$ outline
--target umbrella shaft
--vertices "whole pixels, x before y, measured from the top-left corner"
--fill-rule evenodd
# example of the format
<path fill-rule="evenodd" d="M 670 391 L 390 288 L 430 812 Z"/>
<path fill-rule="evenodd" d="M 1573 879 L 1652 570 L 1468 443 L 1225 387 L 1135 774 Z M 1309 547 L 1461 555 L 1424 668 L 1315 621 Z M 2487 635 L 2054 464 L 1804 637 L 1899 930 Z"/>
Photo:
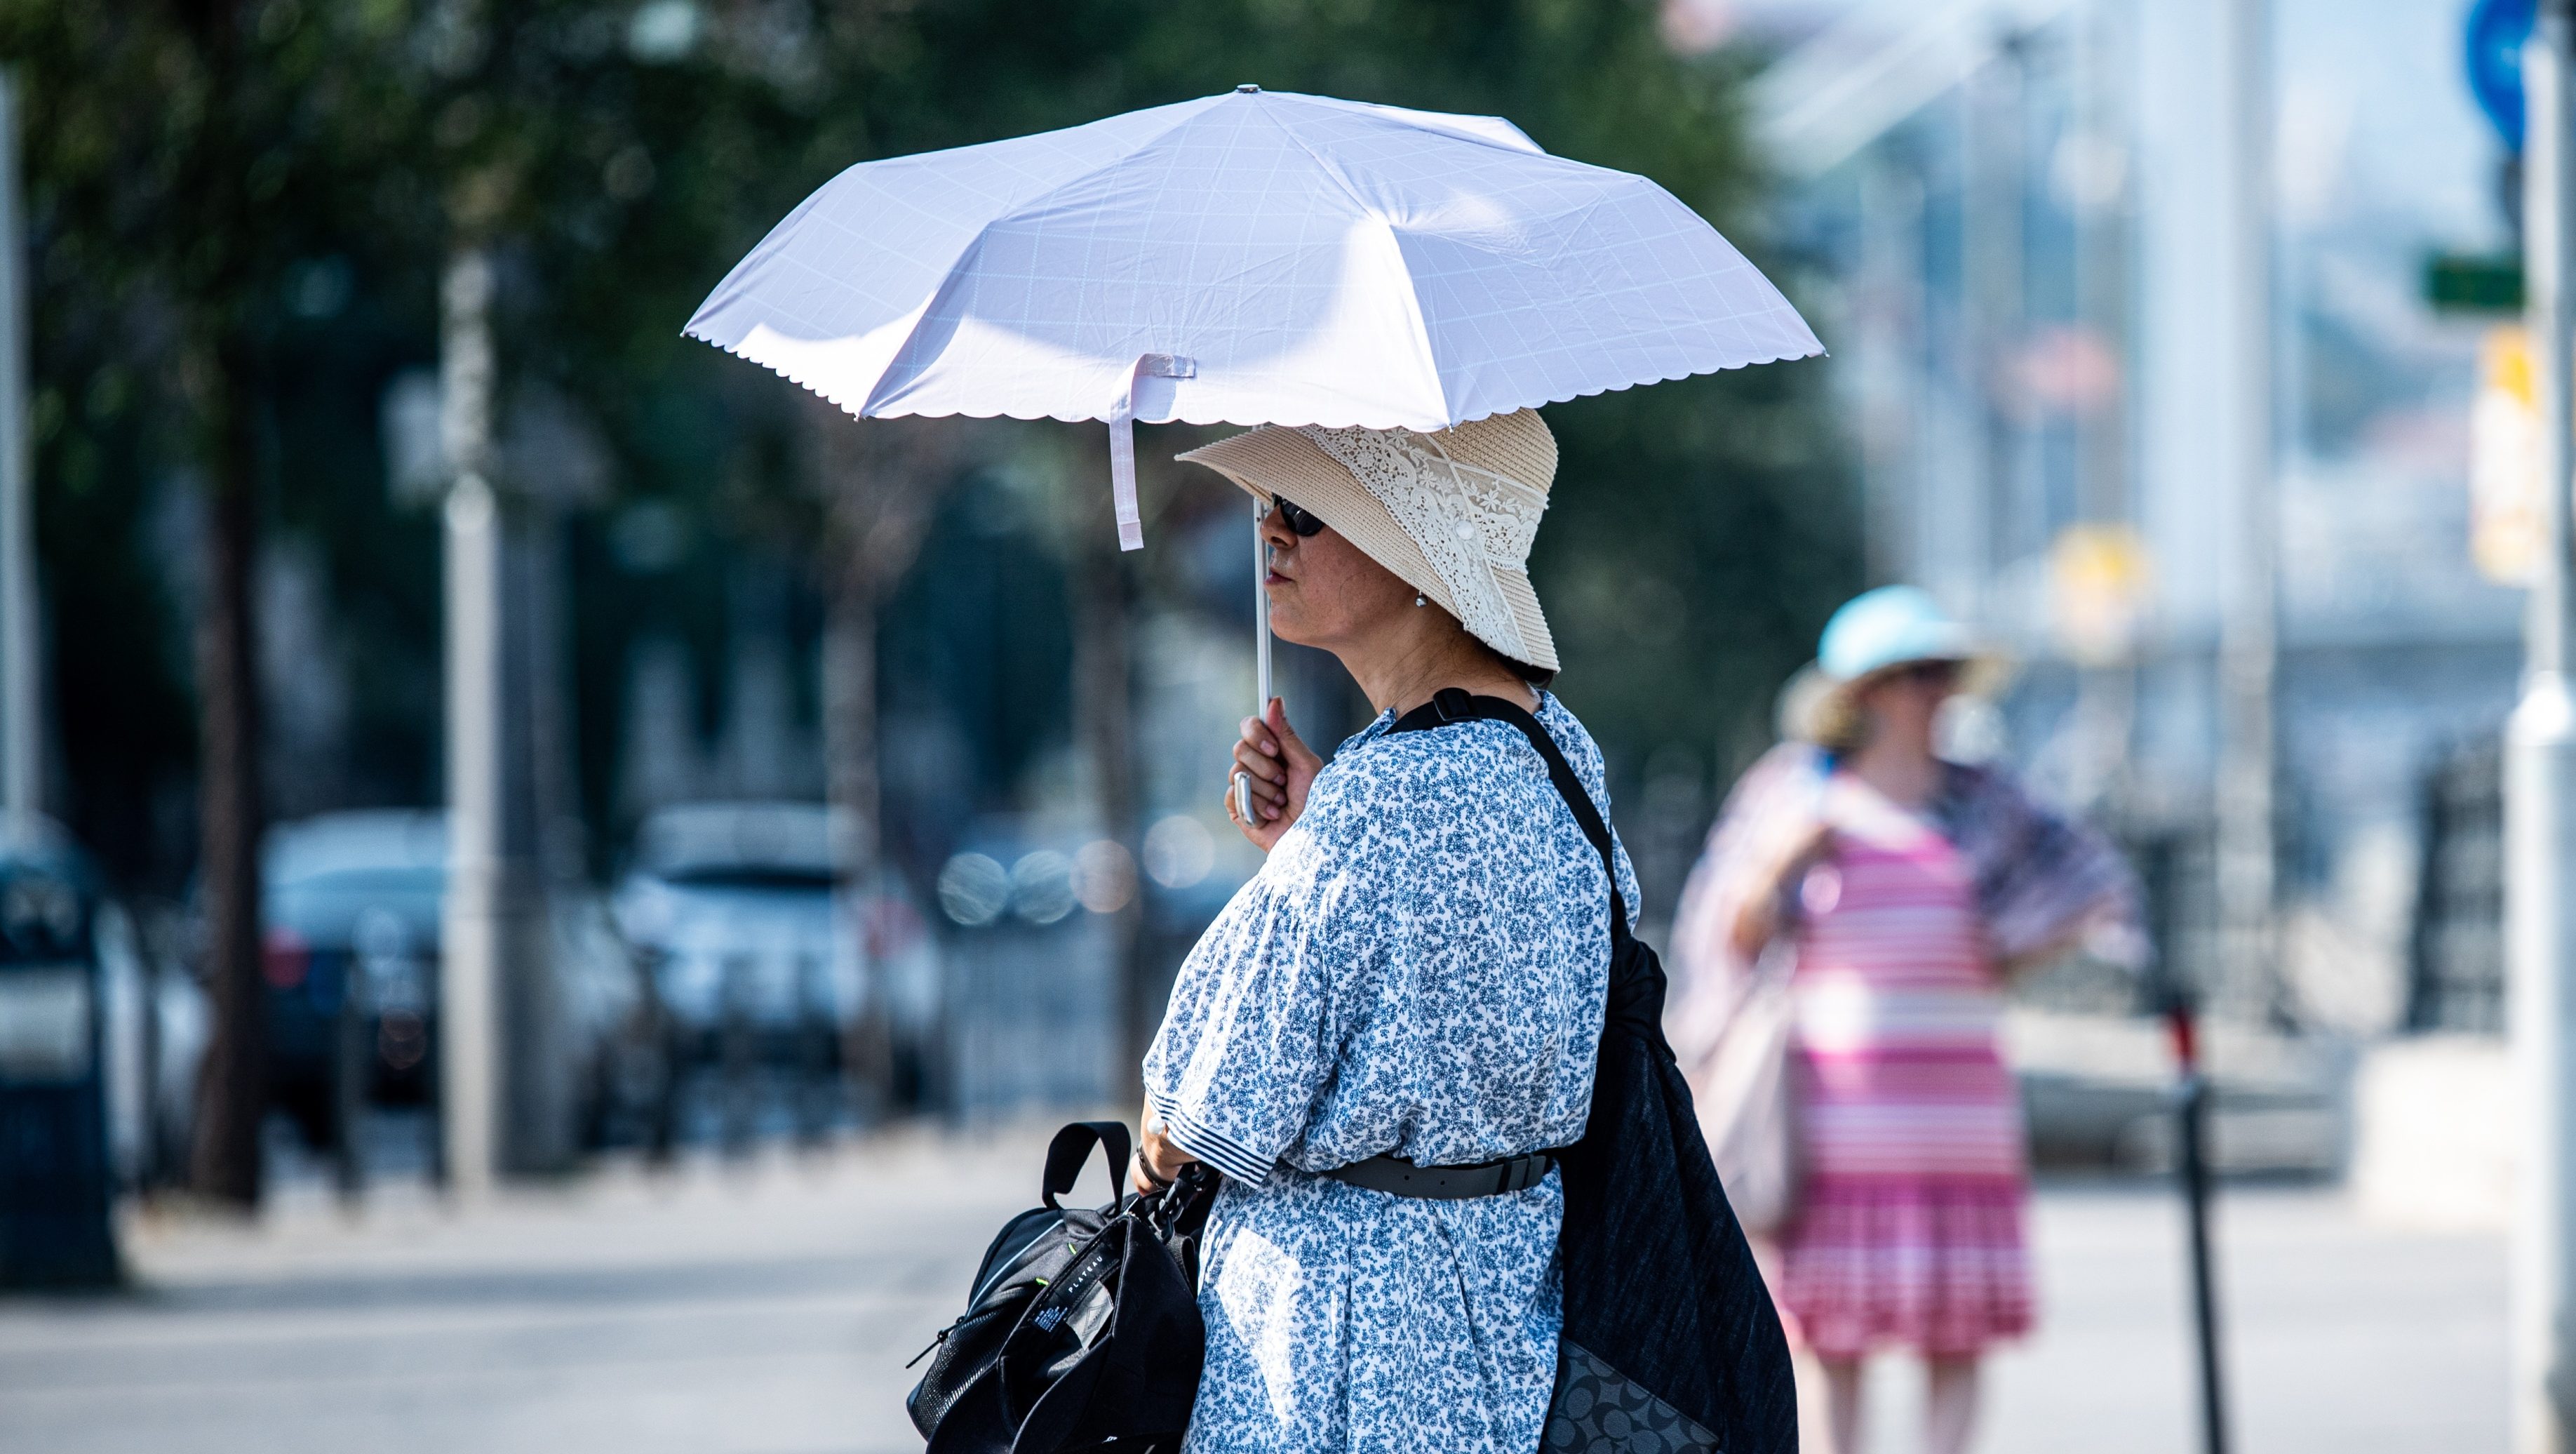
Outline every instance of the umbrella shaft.
<path fill-rule="evenodd" d="M 1266 719 L 1268 704 L 1273 694 L 1271 643 L 1266 585 L 1268 555 L 1261 528 L 1268 511 L 1257 497 L 1254 501 L 1254 590 L 1256 633 L 1256 675 L 1257 697 L 1255 715 Z M 1248 774 L 1238 769 L 1231 781 L 1236 816 L 1246 825 L 1256 824 Z"/>
<path fill-rule="evenodd" d="M 1257 497 L 1254 502 L 1254 584 L 1255 590 L 1257 715 L 1266 715 L 1268 704 L 1273 695 L 1271 640 L 1266 582 L 1268 570 L 1268 552 L 1261 528 L 1269 511 Z"/>

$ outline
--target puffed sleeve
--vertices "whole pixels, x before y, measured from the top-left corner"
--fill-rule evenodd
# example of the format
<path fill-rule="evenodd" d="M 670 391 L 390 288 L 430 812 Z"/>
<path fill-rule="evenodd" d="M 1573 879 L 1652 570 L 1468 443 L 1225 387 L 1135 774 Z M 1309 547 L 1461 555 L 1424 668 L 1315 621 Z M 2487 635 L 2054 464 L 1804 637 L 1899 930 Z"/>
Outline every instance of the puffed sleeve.
<path fill-rule="evenodd" d="M 2072 947 L 2078 939 L 2097 958 L 2135 970 L 2149 958 L 2139 886 L 2127 861 L 2110 841 L 2090 826 L 2047 807 L 2002 771 L 1982 768 L 1953 769 L 1953 837 L 1976 869 L 1979 898 L 1993 952 L 2005 964 Z"/>
<path fill-rule="evenodd" d="M 1148 1098 L 1173 1144 L 1229 1176 L 1253 1186 L 1266 1182 L 1278 1158 L 1302 1136 L 1330 1069 L 1331 958 L 1316 942 L 1302 897 L 1314 846 L 1303 822 L 1277 844 L 1270 863 L 1236 895 L 1184 962 L 1143 1070 Z"/>

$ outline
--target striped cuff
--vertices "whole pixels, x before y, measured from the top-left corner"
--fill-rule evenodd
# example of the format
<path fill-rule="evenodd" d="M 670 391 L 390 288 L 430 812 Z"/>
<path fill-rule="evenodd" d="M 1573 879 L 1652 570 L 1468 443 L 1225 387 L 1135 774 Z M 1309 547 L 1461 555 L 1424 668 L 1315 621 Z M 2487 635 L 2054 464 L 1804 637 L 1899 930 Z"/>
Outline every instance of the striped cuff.
<path fill-rule="evenodd" d="M 1260 1186 L 1268 1180 L 1277 1158 L 1256 1155 L 1236 1141 L 1200 1123 L 1183 1112 L 1174 1098 L 1158 1093 L 1150 1097 L 1155 1110 L 1164 1122 L 1164 1134 L 1168 1142 L 1226 1175 L 1248 1186 Z"/>

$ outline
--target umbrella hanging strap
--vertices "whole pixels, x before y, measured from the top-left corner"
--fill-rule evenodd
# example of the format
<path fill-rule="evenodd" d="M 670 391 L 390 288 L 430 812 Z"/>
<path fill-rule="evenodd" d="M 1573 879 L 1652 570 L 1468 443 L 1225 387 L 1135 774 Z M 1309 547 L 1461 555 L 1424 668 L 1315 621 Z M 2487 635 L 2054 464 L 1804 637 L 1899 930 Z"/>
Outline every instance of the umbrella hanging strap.
<path fill-rule="evenodd" d="M 1146 378 L 1195 378 L 1195 360 L 1166 353 L 1141 354 L 1126 375 L 1109 417 L 1113 497 L 1121 550 L 1141 549 L 1142 537 L 1135 474 L 1133 423 L 1137 381 Z"/>

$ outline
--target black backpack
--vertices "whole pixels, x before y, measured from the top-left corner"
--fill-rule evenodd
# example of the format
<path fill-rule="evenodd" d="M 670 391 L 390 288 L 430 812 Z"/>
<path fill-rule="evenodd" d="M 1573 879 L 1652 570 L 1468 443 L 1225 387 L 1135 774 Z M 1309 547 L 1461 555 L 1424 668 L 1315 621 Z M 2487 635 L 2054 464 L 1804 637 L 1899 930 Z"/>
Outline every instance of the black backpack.
<path fill-rule="evenodd" d="M 1204 1358 L 1204 1327 L 1196 1304 L 1197 1245 L 1215 1189 L 1215 1174 L 1192 1165 L 1173 1186 L 1153 1195 L 1123 1195 L 1097 1210 L 1060 1207 L 1058 1198 L 1072 1190 L 1095 1145 L 1105 1151 L 1115 1186 L 1125 1175 L 1131 1135 L 1121 1122 L 1084 1122 L 1065 1126 L 1051 1142 L 1042 1179 L 1043 1205 L 1012 1218 L 988 1248 L 971 1286 L 967 1310 L 925 1350 L 934 1360 L 906 1402 L 912 1421 L 928 1440 L 928 1454 L 1064 1454 L 1105 1449 L 1120 1454 L 1174 1454 L 1186 1432 Z"/>
<path fill-rule="evenodd" d="M 1707 1152 L 1688 1088 L 1660 1026 L 1666 983 L 1657 955 L 1630 934 L 1607 825 L 1563 753 L 1537 720 L 1513 703 L 1451 688 L 1394 724 L 1394 731 L 1422 730 L 1470 720 L 1502 721 L 1520 730 L 1546 763 L 1552 782 L 1610 873 L 1612 954 L 1607 1007 L 1587 1128 L 1580 1142 L 1558 1153 L 1566 1204 L 1560 1241 L 1564 1318 L 1557 1383 L 1541 1447 L 1551 1454 L 1793 1454 L 1798 1446 L 1792 1363 L 1778 1316 Z"/>

